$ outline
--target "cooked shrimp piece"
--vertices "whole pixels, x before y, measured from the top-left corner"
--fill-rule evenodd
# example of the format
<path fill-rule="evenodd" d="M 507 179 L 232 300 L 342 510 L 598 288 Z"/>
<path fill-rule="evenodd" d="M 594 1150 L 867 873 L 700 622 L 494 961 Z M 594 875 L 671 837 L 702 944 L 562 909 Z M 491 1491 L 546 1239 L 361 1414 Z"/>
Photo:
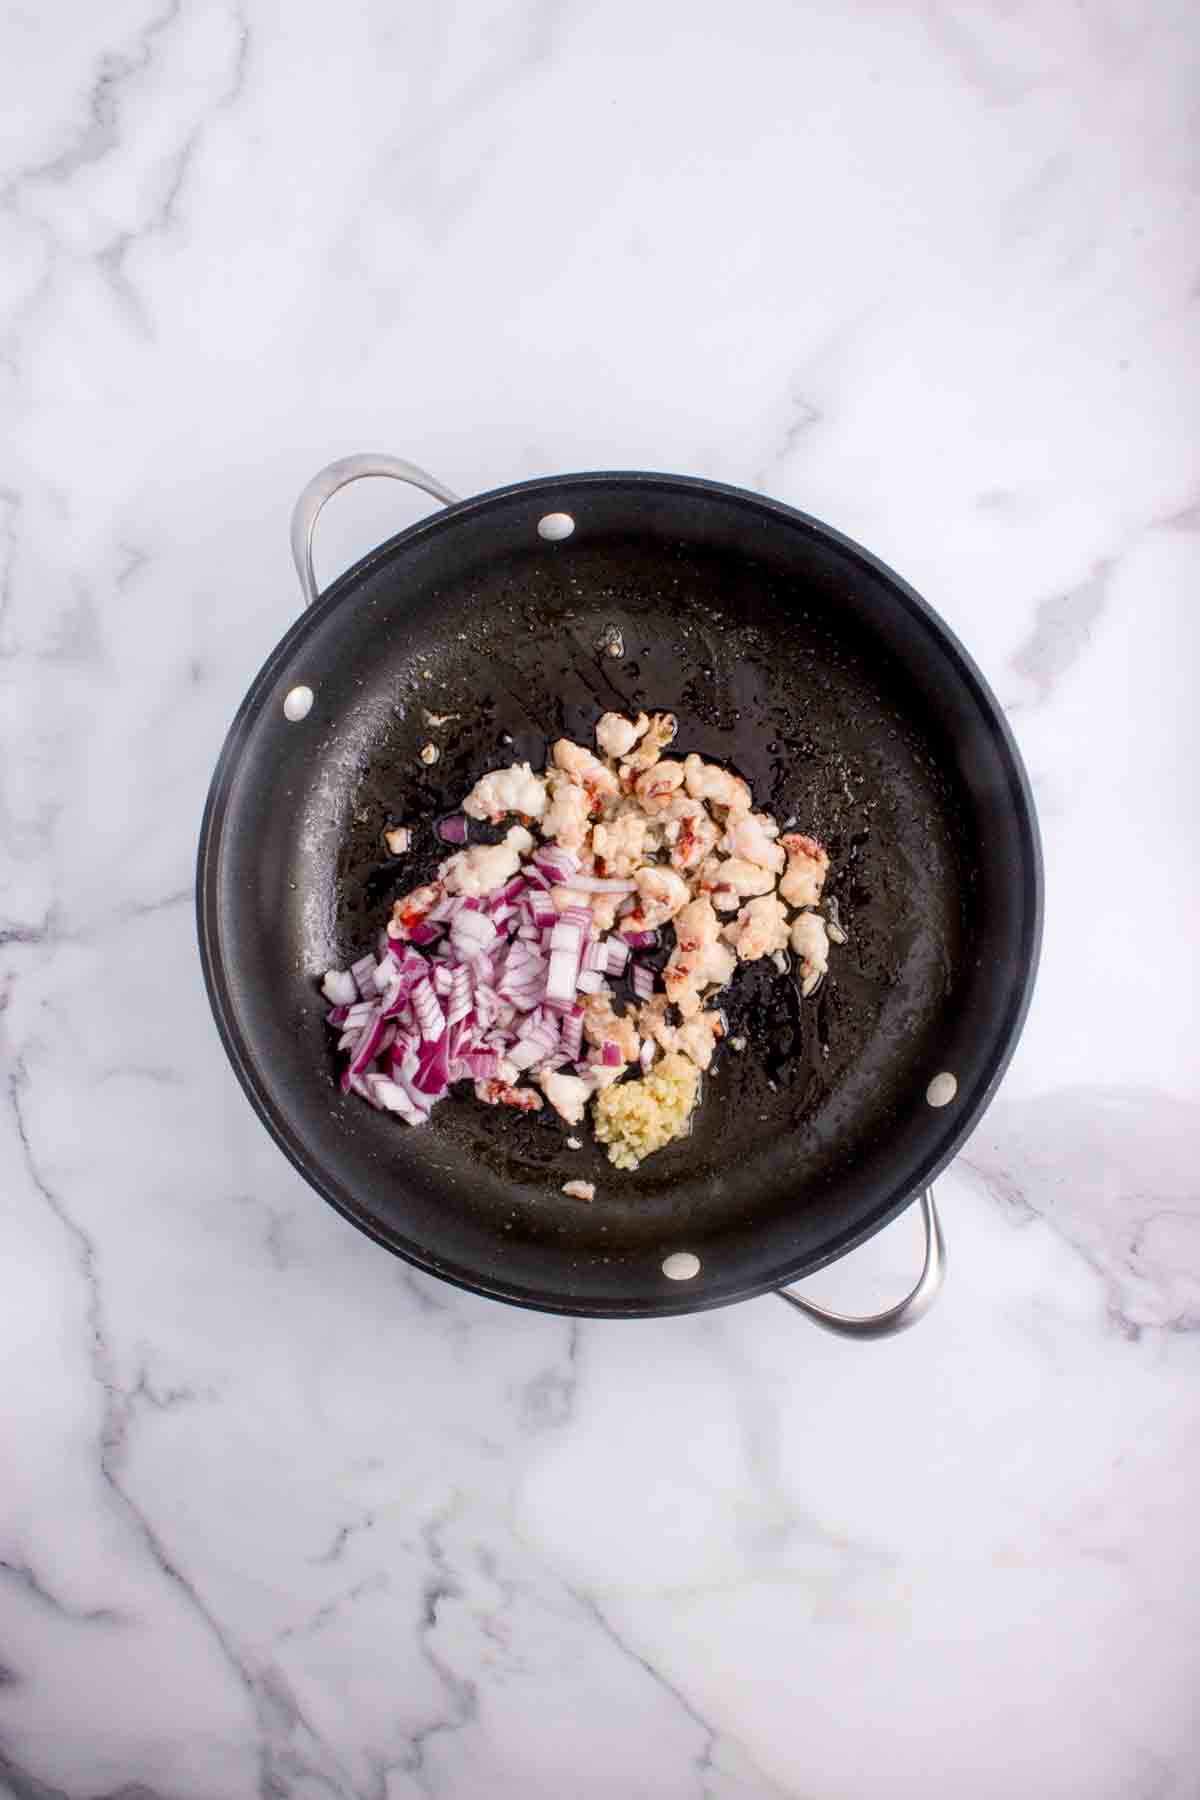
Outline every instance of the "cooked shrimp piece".
<path fill-rule="evenodd" d="M 720 1015 L 714 1012 L 700 1012 L 677 1027 L 670 1024 L 666 1016 L 668 1004 L 666 997 L 660 995 L 645 1003 L 640 1010 L 639 1021 L 642 1032 L 658 1044 L 664 1052 L 683 1052 L 702 1070 L 709 1067 L 717 1039 L 724 1035 L 724 1027 Z"/>
<path fill-rule="evenodd" d="M 829 941 L 823 916 L 813 912 L 803 912 L 794 921 L 791 928 L 791 947 L 800 960 L 801 986 L 802 995 L 809 996 L 818 988 L 827 971 Z"/>
<path fill-rule="evenodd" d="M 534 848 L 534 839 L 531 833 L 522 825 L 514 825 L 505 834 L 504 842 L 511 848 L 515 849 L 521 857 L 527 856 Z"/>
<path fill-rule="evenodd" d="M 620 714 L 610 712 L 604 714 L 598 722 L 595 733 L 597 745 L 606 757 L 617 759 L 626 756 L 649 729 L 650 721 L 646 713 L 640 713 L 635 722 Z"/>
<path fill-rule="evenodd" d="M 786 858 L 785 852 L 781 845 L 773 841 L 776 831 L 767 829 L 775 823 L 762 814 L 731 814 L 721 847 L 728 855 L 745 860 L 778 874 L 783 870 Z"/>
<path fill-rule="evenodd" d="M 619 790 L 618 778 L 588 749 L 565 738 L 554 743 L 552 755 L 555 765 L 569 776 L 571 780 L 587 792 L 592 802 L 592 810 L 598 813 L 603 796 L 615 796 Z"/>
<path fill-rule="evenodd" d="M 575 1179 L 564 1183 L 561 1190 L 564 1195 L 584 1201 L 589 1202 L 594 1199 L 596 1190 L 595 1184 L 581 1180 Z"/>
<path fill-rule="evenodd" d="M 657 762 L 638 777 L 635 783 L 635 791 L 639 801 L 646 812 L 655 813 L 664 810 L 684 781 L 684 766 L 677 762 L 667 760 Z"/>
<path fill-rule="evenodd" d="M 703 892 L 711 896 L 714 904 L 720 911 L 734 911 L 743 899 L 769 893 L 775 886 L 775 876 L 771 871 L 739 858 L 720 859 L 713 856 L 700 871 L 700 885 Z"/>
<path fill-rule="evenodd" d="M 684 907 L 675 918 L 674 925 L 677 947 L 685 951 L 693 951 L 704 948 L 717 940 L 720 927 L 710 900 L 702 895 Z"/>
<path fill-rule="evenodd" d="M 640 1040 L 633 1014 L 618 1015 L 614 1010 L 611 996 L 606 990 L 587 997 L 584 1003 L 584 1033 L 589 1043 L 600 1052 L 607 1041 L 616 1043 L 624 1063 L 636 1060 L 640 1047 Z"/>
<path fill-rule="evenodd" d="M 684 794 L 675 793 L 660 815 L 664 840 L 669 846 L 672 865 L 681 870 L 690 870 L 704 861 L 716 847 L 719 831 L 702 803 Z"/>
<path fill-rule="evenodd" d="M 728 809 L 732 812 L 749 812 L 752 804 L 750 789 L 745 781 L 716 765 L 706 763 L 693 752 L 685 758 L 684 767 L 687 791 L 694 799 L 706 801 Z"/>
<path fill-rule="evenodd" d="M 723 936 L 742 961 L 752 961 L 787 948 L 788 932 L 785 910 L 774 895 L 765 895 L 748 901 L 741 909 L 736 920 L 724 927 Z"/>
<path fill-rule="evenodd" d="M 708 897 L 700 897 L 681 910 L 674 922 L 676 945 L 662 974 L 667 997 L 687 1019 L 700 1012 L 700 991 L 714 981 L 725 982 L 733 971 L 734 959 L 731 953 L 718 943 L 719 922 Z"/>
<path fill-rule="evenodd" d="M 704 990 L 724 986 L 730 979 L 736 966 L 736 958 L 732 950 L 717 942 L 695 951 L 674 950 L 663 971 L 663 979 L 667 997 L 686 1020 L 692 1018 L 700 1012 Z"/>
<path fill-rule="evenodd" d="M 622 772 L 637 774 L 651 767 L 659 758 L 666 747 L 674 740 L 677 730 L 677 721 L 674 715 L 669 713 L 655 713 L 650 716 L 648 727 L 635 749 L 622 759 Z"/>
<path fill-rule="evenodd" d="M 624 896 L 617 894 L 598 894 L 587 896 L 590 900 L 593 923 L 598 931 L 603 933 L 609 931 L 614 927 L 618 911 Z"/>
<path fill-rule="evenodd" d="M 599 1048 L 593 1048 L 588 1052 L 586 1062 L 586 1072 L 580 1078 L 588 1084 L 590 1092 L 596 1093 L 612 1085 L 619 1080 L 625 1072 L 626 1065 L 614 1066 L 604 1064 L 601 1059 L 602 1053 Z"/>
<path fill-rule="evenodd" d="M 477 1099 L 489 1105 L 508 1105 L 523 1111 L 541 1110 L 543 1105 L 542 1096 L 534 1089 L 509 1085 L 499 1080 L 479 1080 L 473 1085 Z"/>
<path fill-rule="evenodd" d="M 656 867 L 643 867 L 635 872 L 633 877 L 638 889 L 638 902 L 633 911 L 622 920 L 622 929 L 643 930 L 655 929 L 674 917 L 688 902 L 690 897 L 687 885 L 679 875 L 668 869 Z"/>
<path fill-rule="evenodd" d="M 789 905 L 798 907 L 815 905 L 819 901 L 829 867 L 828 854 L 815 839 L 801 834 L 787 834 L 779 840 L 788 857 L 787 869 L 780 883 L 780 894 Z"/>
<path fill-rule="evenodd" d="M 579 1077 L 555 1072 L 547 1072 L 536 1077 L 550 1105 L 568 1125 L 580 1124 L 592 1090 L 590 1085 Z"/>
<path fill-rule="evenodd" d="M 425 916 L 444 895 L 441 882 L 420 886 L 396 901 L 386 929 L 389 936 L 395 939 L 407 939 L 411 928 L 422 922 Z"/>
<path fill-rule="evenodd" d="M 508 814 L 513 813 L 540 820 L 546 808 L 546 793 L 544 781 L 532 773 L 529 763 L 525 763 L 490 772 L 481 778 L 462 802 L 462 810 L 471 818 L 496 822 Z"/>
<path fill-rule="evenodd" d="M 598 876 L 607 878 L 628 879 L 645 859 L 645 844 L 649 821 L 639 812 L 630 811 L 620 814 L 610 821 L 596 824 L 592 833 L 591 846 Z"/>
<path fill-rule="evenodd" d="M 505 842 L 494 846 L 479 845 L 459 852 L 440 866 L 439 875 L 448 893 L 478 897 L 502 885 L 515 874 L 520 864 L 520 854 L 514 845 Z"/>
<path fill-rule="evenodd" d="M 548 777 L 550 801 L 541 822 L 541 830 L 545 837 L 555 839 L 563 848 L 574 851 L 582 849 L 590 823 L 590 799 L 588 793 L 561 771 L 552 771 Z"/>
<path fill-rule="evenodd" d="M 697 1016 L 688 1020 L 678 1028 L 676 1035 L 676 1048 L 686 1055 L 702 1070 L 707 1070 L 711 1063 L 716 1043 L 724 1034 L 724 1024 L 719 1014 L 714 1012 L 702 1012 Z"/>

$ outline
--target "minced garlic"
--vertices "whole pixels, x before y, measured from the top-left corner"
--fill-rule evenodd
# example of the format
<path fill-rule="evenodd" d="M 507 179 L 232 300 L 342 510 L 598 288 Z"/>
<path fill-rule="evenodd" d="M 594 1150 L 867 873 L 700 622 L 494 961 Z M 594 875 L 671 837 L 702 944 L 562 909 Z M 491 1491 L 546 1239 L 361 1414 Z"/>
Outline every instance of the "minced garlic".
<path fill-rule="evenodd" d="M 618 1168 L 635 1169 L 642 1159 L 684 1134 L 698 1097 L 699 1072 L 689 1058 L 677 1052 L 665 1056 L 648 1075 L 616 1084 L 599 1093 L 594 1104 L 594 1127 L 597 1138 L 608 1145 L 609 1161 Z"/>

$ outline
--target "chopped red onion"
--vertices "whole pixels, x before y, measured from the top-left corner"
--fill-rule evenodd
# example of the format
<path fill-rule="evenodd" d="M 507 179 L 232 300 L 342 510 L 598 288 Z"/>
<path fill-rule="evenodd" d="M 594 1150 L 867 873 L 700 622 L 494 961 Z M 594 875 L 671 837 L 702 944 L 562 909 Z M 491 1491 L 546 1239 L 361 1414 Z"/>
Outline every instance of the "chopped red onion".
<path fill-rule="evenodd" d="M 578 872 L 580 866 L 579 859 L 571 852 L 557 845 L 544 847 L 535 851 L 532 860 L 534 866 L 541 872 L 548 876 L 553 884 L 570 884 L 570 878 Z"/>
<path fill-rule="evenodd" d="M 643 1073 L 648 1072 L 653 1062 L 655 1053 L 655 1044 L 650 1038 L 646 1038 L 641 1043 L 639 1055 L 639 1062 Z"/>
<path fill-rule="evenodd" d="M 616 936 L 612 936 L 606 941 L 607 971 L 610 975 L 619 976 L 625 971 L 630 955 L 629 945 Z"/>
<path fill-rule="evenodd" d="M 330 1007 L 325 1015 L 326 1021 L 331 1026 L 340 1027 L 344 1025 L 348 1011 L 348 1006 L 344 1004 Z"/>
<path fill-rule="evenodd" d="M 463 899 L 461 895 L 444 895 L 425 915 L 425 921 L 429 923 L 438 923 L 450 921 L 462 909 Z"/>
<path fill-rule="evenodd" d="M 498 933 L 496 924 L 488 914 L 482 912 L 464 911 L 457 914 L 450 927 L 451 942 L 460 950 L 466 945 L 472 948 L 489 947 L 494 943 Z"/>
<path fill-rule="evenodd" d="M 414 986 L 412 1000 L 421 1037 L 425 1043 L 437 1042 L 445 1031 L 445 1018 L 431 981 L 427 979 Z"/>
<path fill-rule="evenodd" d="M 527 895 L 532 923 L 540 927 L 553 926 L 558 916 L 557 910 L 548 892 L 541 892 L 531 889 Z"/>
<path fill-rule="evenodd" d="M 563 1049 L 571 1060 L 578 1060 L 581 1051 L 584 1019 L 583 1008 L 575 1006 L 563 1015 L 561 1027 L 561 1040 Z"/>
<path fill-rule="evenodd" d="M 576 984 L 578 991 L 589 995 L 595 994 L 605 989 L 607 985 L 604 975 L 597 970 L 585 970 L 579 974 Z"/>
<path fill-rule="evenodd" d="M 350 972 L 355 984 L 359 997 L 365 1000 L 371 998 L 375 993 L 375 984 L 374 980 L 376 963 L 373 955 L 368 954 L 356 960 L 351 966 Z"/>
<path fill-rule="evenodd" d="M 658 948 L 661 940 L 658 930 L 634 930 L 620 924 L 618 928 L 622 938 L 632 950 L 653 950 Z"/>
<path fill-rule="evenodd" d="M 411 943 L 418 946 L 427 945 L 437 940 L 442 935 L 442 928 L 440 924 L 431 924 L 427 919 L 410 926 L 408 935 Z"/>
<path fill-rule="evenodd" d="M 607 1039 L 603 1044 L 602 1051 L 602 1062 L 605 1067 L 622 1067 L 623 1060 L 618 1043 Z"/>
<path fill-rule="evenodd" d="M 445 842 L 459 846 L 465 845 L 467 841 L 468 820 L 461 812 L 445 816 L 436 824 L 437 835 Z"/>
<path fill-rule="evenodd" d="M 655 972 L 649 965 L 639 962 L 634 962 L 631 972 L 631 982 L 635 995 L 642 1001 L 648 1000 L 653 996 L 655 985 Z"/>
<path fill-rule="evenodd" d="M 585 893 L 608 894 L 629 894 L 637 891 L 634 881 L 577 875 L 573 875 L 568 884 L 572 891 Z"/>
<path fill-rule="evenodd" d="M 378 1052 L 384 1031 L 384 1022 L 377 1012 L 363 1028 L 357 1041 L 350 1051 L 349 1073 L 351 1077 L 363 1074 Z"/>
<path fill-rule="evenodd" d="M 344 1007 L 353 1005 L 358 997 L 358 986 L 353 974 L 349 971 L 332 970 L 327 972 L 322 981 L 322 992 L 333 1006 Z"/>
<path fill-rule="evenodd" d="M 450 1004 L 447 1010 L 447 1025 L 453 1027 L 467 1019 L 472 1012 L 472 988 L 470 975 L 466 966 L 460 966 L 453 971 L 451 982 L 451 995 Z"/>

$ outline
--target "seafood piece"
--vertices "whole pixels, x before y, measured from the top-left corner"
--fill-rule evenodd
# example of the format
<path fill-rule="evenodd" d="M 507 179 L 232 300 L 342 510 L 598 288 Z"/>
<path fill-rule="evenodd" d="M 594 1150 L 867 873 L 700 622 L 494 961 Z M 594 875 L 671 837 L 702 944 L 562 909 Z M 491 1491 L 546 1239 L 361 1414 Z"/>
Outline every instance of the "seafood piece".
<path fill-rule="evenodd" d="M 805 998 L 817 990 L 827 971 L 829 942 L 824 919 L 819 913 L 803 912 L 794 921 L 791 928 L 791 947 L 800 960 L 801 992 Z"/>
<path fill-rule="evenodd" d="M 684 766 L 687 791 L 694 799 L 701 800 L 726 808 L 732 813 L 749 812 L 752 804 L 751 792 L 746 782 L 716 765 L 706 763 L 693 752 L 685 758 Z"/>
<path fill-rule="evenodd" d="M 580 1124 L 593 1089 L 588 1083 L 577 1076 L 554 1072 L 544 1072 L 537 1077 L 543 1092 L 552 1107 L 568 1125 Z"/>
<path fill-rule="evenodd" d="M 621 930 L 654 930 L 675 916 L 688 902 L 690 897 L 687 885 L 679 875 L 665 868 L 646 867 L 636 871 L 634 878 L 638 893 L 638 901 L 635 907 L 621 922 Z"/>
<path fill-rule="evenodd" d="M 733 947 L 739 959 L 749 962 L 786 949 L 788 944 L 788 928 L 784 908 L 774 895 L 764 895 L 747 902 L 738 913 L 736 920 L 725 926 L 722 936 Z"/>
<path fill-rule="evenodd" d="M 677 730 L 677 720 L 672 713 L 655 713 L 650 716 L 648 728 L 635 749 L 621 760 L 622 774 L 635 775 L 651 767 L 660 757 L 664 749 L 674 740 Z"/>
<path fill-rule="evenodd" d="M 716 1043 L 724 1034 L 724 1023 L 718 1012 L 702 1012 L 674 1027 L 666 1017 L 669 1003 L 665 996 L 659 995 L 646 1002 L 640 1010 L 639 1021 L 643 1034 L 651 1038 L 667 1053 L 677 1052 L 686 1055 L 703 1071 L 710 1066 Z"/>
<path fill-rule="evenodd" d="M 605 756 L 616 759 L 626 756 L 649 729 L 650 721 L 646 713 L 640 713 L 635 722 L 619 714 L 610 712 L 603 714 L 597 725 L 595 735 L 598 746 Z"/>
<path fill-rule="evenodd" d="M 448 893 L 472 897 L 478 897 L 500 887 L 518 871 L 521 857 L 518 845 L 506 841 L 500 844 L 475 846 L 457 853 L 440 866 L 439 875 Z"/>
<path fill-rule="evenodd" d="M 462 802 L 462 811 L 471 818 L 496 822 L 511 812 L 533 819 L 541 819 L 547 804 L 545 782 L 532 773 L 528 762 L 488 773 L 481 778 Z"/>
<path fill-rule="evenodd" d="M 584 1201 L 590 1202 L 595 1198 L 595 1184 L 581 1180 L 575 1179 L 564 1183 L 561 1190 L 564 1195 Z"/>
<path fill-rule="evenodd" d="M 731 976 L 736 962 L 732 952 L 719 943 L 719 922 L 708 898 L 702 896 L 684 908 L 674 920 L 676 945 L 662 974 L 668 1000 L 677 1007 L 685 1019 L 693 1017 L 701 1010 L 701 990 L 715 982 L 723 985 Z"/>
<path fill-rule="evenodd" d="M 670 760 L 657 762 L 636 779 L 635 788 L 638 800 L 645 811 L 652 814 L 664 810 L 684 781 L 684 765 Z"/>
<path fill-rule="evenodd" d="M 742 899 L 769 893 L 775 886 L 775 877 L 772 872 L 740 858 L 721 859 L 713 856 L 700 871 L 700 890 L 712 897 L 713 904 L 721 911 L 735 911 Z"/>
<path fill-rule="evenodd" d="M 785 868 L 786 854 L 782 846 L 774 840 L 779 830 L 767 816 L 755 813 L 731 815 L 720 847 L 727 855 L 747 861 L 778 874 Z"/>
<path fill-rule="evenodd" d="M 800 834 L 787 834 L 779 840 L 788 857 L 787 868 L 780 883 L 780 894 L 789 905 L 799 907 L 815 905 L 819 901 L 829 867 L 828 854 L 816 839 Z"/>
<path fill-rule="evenodd" d="M 615 925 L 618 911 L 623 899 L 622 894 L 601 894 L 587 896 L 591 903 L 592 920 L 596 930 L 602 933 L 611 930 Z"/>
<path fill-rule="evenodd" d="M 392 915 L 387 924 L 388 937 L 406 940 L 412 927 L 422 922 L 425 916 L 443 897 L 443 889 L 440 881 L 416 888 L 393 904 Z"/>
<path fill-rule="evenodd" d="M 676 793 L 661 813 L 663 839 L 669 846 L 672 865 L 681 870 L 689 870 L 701 864 L 715 849 L 720 833 L 703 804 L 687 795 Z"/>
<path fill-rule="evenodd" d="M 500 1080 L 479 1080 L 473 1085 L 476 1098 L 488 1105 L 507 1105 L 522 1111 L 541 1111 L 543 1104 L 542 1096 L 533 1088 L 511 1086 Z"/>
<path fill-rule="evenodd" d="M 597 823 L 592 830 L 591 846 L 597 875 L 606 878 L 627 879 L 645 860 L 645 843 L 649 822 L 640 812 L 628 811 L 619 814 L 610 821 Z"/>
<path fill-rule="evenodd" d="M 640 1047 L 640 1039 L 633 1014 L 618 1015 L 614 1010 L 610 993 L 602 990 L 594 995 L 589 995 L 584 1003 L 584 1033 L 589 1043 L 600 1052 L 608 1041 L 617 1045 L 623 1064 L 637 1060 Z"/>
<path fill-rule="evenodd" d="M 591 802 L 587 791 L 576 784 L 563 771 L 553 770 L 546 776 L 550 799 L 540 825 L 543 836 L 554 839 L 564 848 L 573 851 L 580 851 L 583 847 L 590 824 Z"/>
<path fill-rule="evenodd" d="M 554 743 L 552 755 L 555 765 L 587 793 L 591 802 L 591 810 L 596 813 L 600 812 L 603 796 L 615 796 L 619 791 L 619 783 L 613 772 L 588 749 L 565 738 Z"/>

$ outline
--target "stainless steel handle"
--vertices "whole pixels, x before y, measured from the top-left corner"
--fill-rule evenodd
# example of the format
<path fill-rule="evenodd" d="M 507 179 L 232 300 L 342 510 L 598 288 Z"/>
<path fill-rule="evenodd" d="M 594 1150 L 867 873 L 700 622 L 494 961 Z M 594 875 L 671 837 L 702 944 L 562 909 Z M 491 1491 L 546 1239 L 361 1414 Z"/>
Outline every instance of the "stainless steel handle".
<path fill-rule="evenodd" d="M 860 1317 L 841 1314 L 802 1299 L 788 1288 L 777 1290 L 778 1296 L 824 1329 L 841 1336 L 862 1339 L 890 1336 L 915 1324 L 926 1312 L 939 1292 L 944 1278 L 946 1261 L 945 1244 L 931 1188 L 919 1196 L 925 1233 L 924 1267 L 916 1284 L 907 1296 L 891 1308 L 877 1314 Z"/>
<path fill-rule="evenodd" d="M 313 534 L 316 522 L 326 502 L 341 488 L 359 479 L 377 476 L 394 478 L 415 486 L 446 504 L 453 504 L 459 497 L 435 478 L 415 465 L 383 453 L 366 453 L 343 458 L 330 464 L 310 480 L 296 502 L 291 521 L 291 547 L 306 606 L 311 606 L 318 596 L 312 557 Z"/>

